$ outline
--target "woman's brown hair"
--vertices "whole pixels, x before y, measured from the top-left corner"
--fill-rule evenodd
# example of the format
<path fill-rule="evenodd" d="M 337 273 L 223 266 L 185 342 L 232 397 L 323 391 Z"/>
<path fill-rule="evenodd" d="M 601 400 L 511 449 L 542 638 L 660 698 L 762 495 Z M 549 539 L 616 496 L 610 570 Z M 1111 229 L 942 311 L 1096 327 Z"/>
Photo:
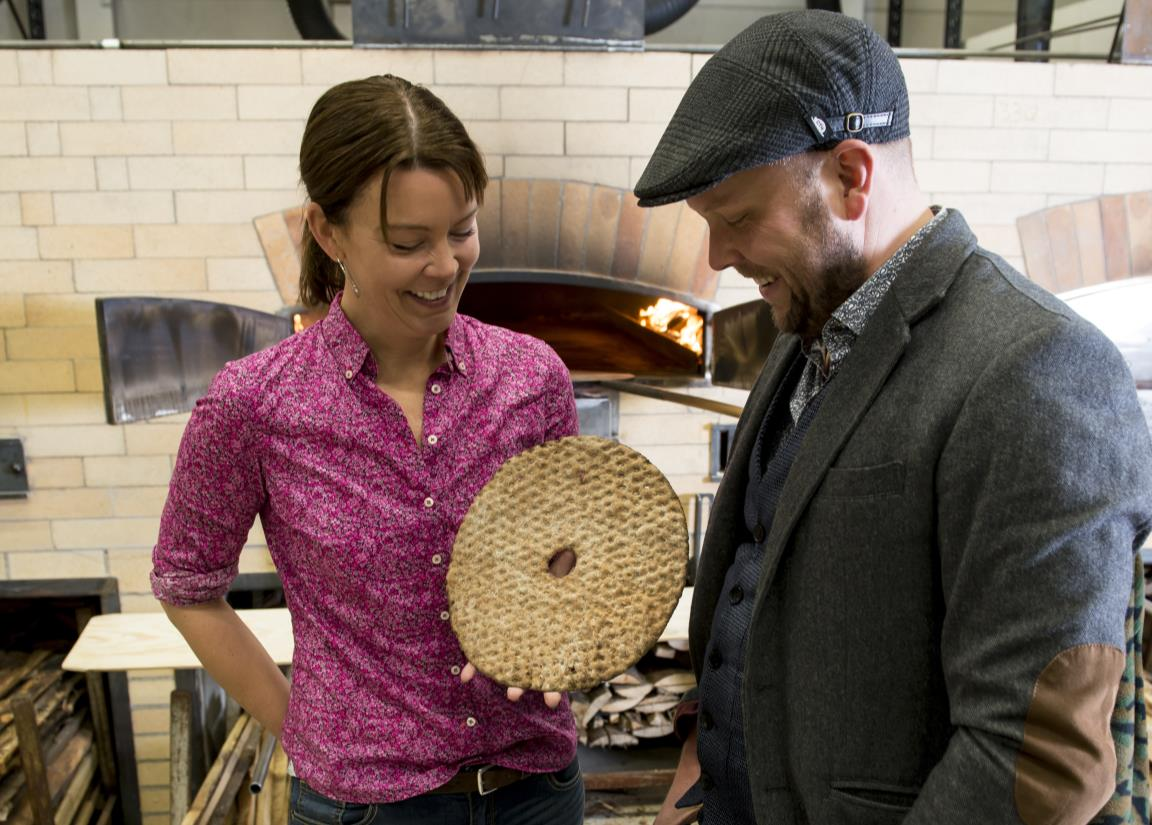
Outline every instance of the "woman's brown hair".
<path fill-rule="evenodd" d="M 300 151 L 300 175 L 310 200 L 317 204 L 330 222 L 340 225 L 357 194 L 377 174 L 383 172 L 380 209 L 381 227 L 386 227 L 386 195 L 390 175 L 397 169 L 424 168 L 450 170 L 460 179 L 466 198 L 482 203 L 487 176 L 481 155 L 457 117 L 430 90 L 390 74 L 341 83 L 326 91 L 314 105 L 305 128 Z M 300 300 L 306 307 L 329 303 L 345 283 L 339 266 L 326 255 L 305 224 L 301 259 Z"/>

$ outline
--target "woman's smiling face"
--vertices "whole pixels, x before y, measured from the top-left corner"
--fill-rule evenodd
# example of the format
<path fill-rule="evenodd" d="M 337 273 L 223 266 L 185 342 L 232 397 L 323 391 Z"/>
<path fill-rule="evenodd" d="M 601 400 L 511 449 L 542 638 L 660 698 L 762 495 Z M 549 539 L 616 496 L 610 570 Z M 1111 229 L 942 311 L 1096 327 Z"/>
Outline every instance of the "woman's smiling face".
<path fill-rule="evenodd" d="M 477 202 L 464 196 L 464 188 L 454 171 L 439 169 L 416 168 L 394 170 L 389 178 L 386 196 L 387 227 L 381 228 L 380 202 L 383 173 L 377 175 L 361 190 L 349 208 L 343 223 L 333 228 L 333 236 L 339 246 L 349 276 L 342 305 L 350 318 L 376 315 L 372 322 L 392 328 L 397 336 L 409 338 L 435 337 L 451 326 L 463 290 L 480 251 L 476 224 Z"/>

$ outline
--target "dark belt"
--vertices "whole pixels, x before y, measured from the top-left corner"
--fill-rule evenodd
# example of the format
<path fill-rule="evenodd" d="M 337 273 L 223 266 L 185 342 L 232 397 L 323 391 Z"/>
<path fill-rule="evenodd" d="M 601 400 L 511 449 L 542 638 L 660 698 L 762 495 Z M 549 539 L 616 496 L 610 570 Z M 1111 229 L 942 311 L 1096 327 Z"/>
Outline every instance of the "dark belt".
<path fill-rule="evenodd" d="M 442 785 L 428 792 L 430 793 L 477 793 L 482 796 L 532 775 L 523 771 L 491 765 L 482 766 L 465 766 L 452 778 Z"/>

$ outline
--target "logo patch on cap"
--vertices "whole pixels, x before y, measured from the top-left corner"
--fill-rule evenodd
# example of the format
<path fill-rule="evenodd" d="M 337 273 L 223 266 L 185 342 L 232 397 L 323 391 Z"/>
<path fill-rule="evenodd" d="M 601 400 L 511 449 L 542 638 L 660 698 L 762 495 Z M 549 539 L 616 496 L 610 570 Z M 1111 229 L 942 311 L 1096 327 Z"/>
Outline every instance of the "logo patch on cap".
<path fill-rule="evenodd" d="M 825 137 L 827 130 L 827 125 L 821 118 L 814 116 L 811 119 L 811 123 L 815 130 L 821 138 Z"/>

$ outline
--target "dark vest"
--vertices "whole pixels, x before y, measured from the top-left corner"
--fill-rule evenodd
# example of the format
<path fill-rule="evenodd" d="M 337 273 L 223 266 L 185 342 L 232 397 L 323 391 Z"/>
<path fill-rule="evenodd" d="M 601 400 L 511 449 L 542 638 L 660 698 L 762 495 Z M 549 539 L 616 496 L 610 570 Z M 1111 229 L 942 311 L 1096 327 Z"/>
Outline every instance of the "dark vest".
<path fill-rule="evenodd" d="M 721 597 L 716 607 L 700 683 L 701 702 L 698 719 L 698 754 L 701 766 L 701 778 L 680 801 L 681 807 L 704 803 L 700 821 L 709 825 L 748 825 L 755 822 L 743 734 L 741 692 L 745 668 L 745 651 L 757 584 L 760 577 L 763 542 L 770 531 L 780 495 L 805 434 L 820 405 L 822 392 L 811 400 L 794 426 L 788 404 L 807 360 L 800 353 L 775 394 L 752 451 L 744 507 L 746 533 L 727 572 Z"/>

